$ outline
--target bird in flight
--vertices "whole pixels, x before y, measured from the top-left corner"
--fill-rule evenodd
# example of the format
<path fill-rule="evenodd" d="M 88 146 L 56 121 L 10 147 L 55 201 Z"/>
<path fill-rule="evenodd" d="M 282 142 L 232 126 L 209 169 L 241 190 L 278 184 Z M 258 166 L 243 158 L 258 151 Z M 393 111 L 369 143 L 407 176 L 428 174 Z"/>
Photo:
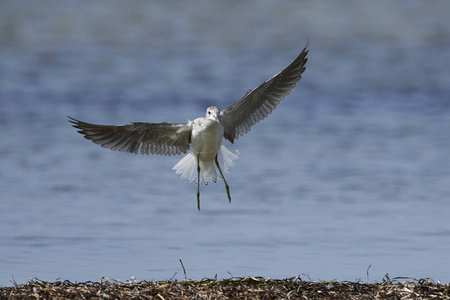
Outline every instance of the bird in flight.
<path fill-rule="evenodd" d="M 210 180 L 216 182 L 217 178 L 216 165 L 224 182 L 228 198 L 231 204 L 230 190 L 220 166 L 218 158 L 221 158 L 225 171 L 229 172 L 229 167 L 233 166 L 239 152 L 230 150 L 222 145 L 223 138 L 231 142 L 250 131 L 251 127 L 269 115 L 276 107 L 293 89 L 301 78 L 307 61 L 308 47 L 308 42 L 301 53 L 284 69 L 271 78 L 265 81 L 253 90 L 249 90 L 239 101 L 222 110 L 214 106 L 208 107 L 205 116 L 186 123 L 147 123 L 137 122 L 125 125 L 100 125 L 88 123 L 69 117 L 69 121 L 74 125 L 85 138 L 103 147 L 122 152 L 165 155 L 178 155 L 191 151 L 178 162 L 172 169 L 183 178 L 187 178 L 189 182 L 196 180 L 197 186 L 197 206 L 200 211 L 200 182 L 202 178 L 206 186 Z"/>

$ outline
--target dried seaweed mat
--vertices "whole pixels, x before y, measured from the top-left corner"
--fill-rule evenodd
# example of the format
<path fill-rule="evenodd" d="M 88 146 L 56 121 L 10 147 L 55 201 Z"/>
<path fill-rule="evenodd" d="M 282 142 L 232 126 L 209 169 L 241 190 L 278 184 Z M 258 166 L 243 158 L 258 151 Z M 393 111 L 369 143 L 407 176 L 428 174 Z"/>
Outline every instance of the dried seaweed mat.
<path fill-rule="evenodd" d="M 26 284 L 9 287 L 0 287 L 0 299 L 161 299 L 297 299 L 450 299 L 450 283 L 443 285 L 428 279 L 417 280 L 404 278 L 391 280 L 388 276 L 380 283 L 343 282 L 335 281 L 321 282 L 305 281 L 298 277 L 290 278 L 281 280 L 267 279 L 260 277 L 250 277 L 238 278 L 234 277 L 229 279 L 217 280 L 213 279 L 173 281 L 162 281 L 158 282 L 148 281 L 135 282 L 135 281 L 122 282 L 103 277 L 100 282 L 73 283 L 68 281 L 47 282 L 36 279 L 31 280 Z"/>

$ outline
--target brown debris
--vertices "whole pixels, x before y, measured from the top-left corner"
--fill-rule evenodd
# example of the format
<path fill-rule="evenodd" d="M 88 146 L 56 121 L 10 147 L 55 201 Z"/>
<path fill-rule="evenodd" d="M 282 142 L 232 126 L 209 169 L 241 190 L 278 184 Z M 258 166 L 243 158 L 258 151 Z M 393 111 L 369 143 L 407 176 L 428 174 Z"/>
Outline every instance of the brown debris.
<path fill-rule="evenodd" d="M 443 285 L 428 279 L 409 279 L 401 282 L 396 279 L 392 280 L 387 275 L 382 283 L 341 282 L 337 281 L 322 282 L 304 281 L 299 277 L 279 280 L 256 277 L 233 278 L 224 280 L 206 279 L 198 281 L 187 280 L 179 281 L 167 281 L 155 282 L 151 281 L 131 282 L 122 282 L 103 277 L 100 282 L 73 283 L 68 281 L 59 281 L 52 283 L 34 279 L 23 285 L 16 285 L 12 287 L 0 287 L 0 299 L 157 299 L 161 300 L 178 299 L 450 299 L 450 283 Z"/>

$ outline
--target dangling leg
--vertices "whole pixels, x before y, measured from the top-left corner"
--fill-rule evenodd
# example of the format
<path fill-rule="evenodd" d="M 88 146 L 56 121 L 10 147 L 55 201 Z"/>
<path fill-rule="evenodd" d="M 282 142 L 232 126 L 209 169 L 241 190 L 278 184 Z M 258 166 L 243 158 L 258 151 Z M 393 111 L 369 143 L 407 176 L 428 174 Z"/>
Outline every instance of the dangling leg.
<path fill-rule="evenodd" d="M 216 154 L 215 158 L 215 162 L 218 168 L 222 178 L 224 180 L 225 186 L 227 193 L 230 204 L 231 202 L 231 198 L 229 188 L 229 186 L 226 181 L 222 171 L 219 164 L 218 159 L 218 155 Z"/>
<path fill-rule="evenodd" d="M 200 155 L 199 153 L 197 156 L 197 185 L 198 183 L 197 198 L 198 209 L 200 212 L 200 192 L 199 188 L 200 184 L 200 167 L 199 163 Z"/>

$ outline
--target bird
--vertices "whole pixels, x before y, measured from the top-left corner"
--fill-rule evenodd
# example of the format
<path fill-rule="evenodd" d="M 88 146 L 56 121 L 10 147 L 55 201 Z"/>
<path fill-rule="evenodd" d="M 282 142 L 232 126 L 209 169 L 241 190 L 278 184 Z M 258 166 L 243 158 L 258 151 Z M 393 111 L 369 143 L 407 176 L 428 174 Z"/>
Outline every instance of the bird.
<path fill-rule="evenodd" d="M 222 110 L 215 106 L 211 106 L 207 108 L 205 117 L 200 117 L 186 123 L 152 123 L 136 122 L 125 125 L 101 125 L 84 122 L 68 116 L 69 120 L 79 133 L 92 142 L 110 150 L 140 154 L 154 154 L 168 156 L 186 154 L 172 169 L 190 182 L 195 180 L 197 184 L 197 207 L 200 212 L 200 184 L 201 178 L 206 186 L 209 181 L 217 182 L 216 166 L 219 171 L 220 177 L 224 182 L 229 202 L 231 203 L 230 189 L 219 163 L 219 157 L 221 158 L 225 171 L 229 172 L 240 152 L 236 150 L 230 150 L 222 144 L 223 138 L 232 143 L 237 139 L 250 131 L 251 127 L 268 116 L 287 95 L 296 87 L 306 68 L 309 41 L 307 42 L 300 54 L 284 69 L 252 90 L 247 91 L 243 97 L 233 104 Z"/>

